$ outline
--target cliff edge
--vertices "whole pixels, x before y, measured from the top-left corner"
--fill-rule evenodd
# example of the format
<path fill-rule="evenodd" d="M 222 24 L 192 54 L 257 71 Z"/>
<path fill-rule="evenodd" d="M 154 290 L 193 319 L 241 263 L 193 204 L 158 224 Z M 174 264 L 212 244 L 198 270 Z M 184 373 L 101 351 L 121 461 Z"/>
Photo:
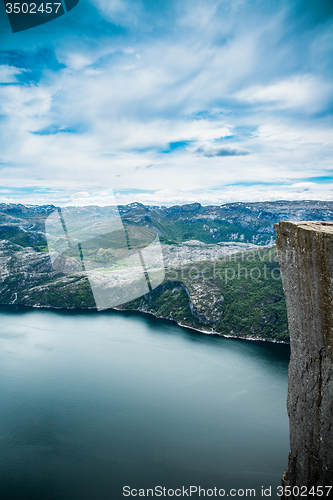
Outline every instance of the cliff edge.
<path fill-rule="evenodd" d="M 333 485 L 333 222 L 280 222 L 274 226 L 277 234 L 276 243 L 281 270 L 283 287 L 286 299 L 290 335 L 291 355 L 289 370 L 287 405 L 290 429 L 290 451 L 287 469 L 282 479 L 283 486 L 306 486 L 308 490 L 312 487 Z"/>

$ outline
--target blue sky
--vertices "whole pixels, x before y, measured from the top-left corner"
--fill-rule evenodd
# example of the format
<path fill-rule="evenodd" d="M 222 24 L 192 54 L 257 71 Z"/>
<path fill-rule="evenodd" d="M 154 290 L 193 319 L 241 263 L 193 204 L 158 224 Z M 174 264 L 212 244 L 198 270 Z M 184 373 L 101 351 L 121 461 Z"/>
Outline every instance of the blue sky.
<path fill-rule="evenodd" d="M 73 200 L 86 200 L 93 196 L 94 202 L 108 203 L 103 190 L 113 189 L 118 203 L 140 202 L 159 206 L 199 201 L 203 204 L 220 204 L 225 202 L 288 199 L 333 199 L 333 123 L 333 5 L 332 1 L 222 0 L 80 0 L 79 4 L 66 15 L 36 28 L 13 34 L 2 3 L 0 7 L 0 202 L 45 203 L 67 204 Z"/>

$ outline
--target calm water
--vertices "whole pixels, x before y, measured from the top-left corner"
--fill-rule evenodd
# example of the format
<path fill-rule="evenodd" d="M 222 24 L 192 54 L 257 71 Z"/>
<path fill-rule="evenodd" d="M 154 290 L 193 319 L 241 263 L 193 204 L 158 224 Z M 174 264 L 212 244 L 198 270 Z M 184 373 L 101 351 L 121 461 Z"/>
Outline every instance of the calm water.
<path fill-rule="evenodd" d="M 57 312 L 13 308 L 0 308 L 0 498 L 18 500 L 123 499 L 122 489 L 126 484 L 132 488 L 153 488 L 159 485 L 171 488 L 194 485 L 209 488 L 256 488 L 258 497 L 262 486 L 276 488 L 286 467 L 289 448 L 287 415 L 285 407 L 289 348 L 283 345 L 227 339 L 195 333 L 170 323 L 137 314 Z"/>

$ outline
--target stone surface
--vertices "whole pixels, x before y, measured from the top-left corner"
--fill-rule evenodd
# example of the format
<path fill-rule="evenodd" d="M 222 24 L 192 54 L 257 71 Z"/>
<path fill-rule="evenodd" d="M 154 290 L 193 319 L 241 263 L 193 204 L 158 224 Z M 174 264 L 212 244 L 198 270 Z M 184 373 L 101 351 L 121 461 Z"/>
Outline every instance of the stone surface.
<path fill-rule="evenodd" d="M 290 450 L 288 466 L 282 480 L 284 486 L 303 486 L 312 487 L 333 485 L 333 223 L 325 222 L 281 222 L 275 225 L 278 256 L 281 268 L 283 285 L 287 306 L 291 348 L 289 371 L 287 406 L 290 426 Z"/>

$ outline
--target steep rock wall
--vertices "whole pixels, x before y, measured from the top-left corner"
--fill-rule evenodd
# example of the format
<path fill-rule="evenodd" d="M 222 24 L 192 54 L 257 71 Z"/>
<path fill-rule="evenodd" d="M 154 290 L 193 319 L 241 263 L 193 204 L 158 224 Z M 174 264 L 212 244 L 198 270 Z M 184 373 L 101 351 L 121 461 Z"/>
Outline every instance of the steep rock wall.
<path fill-rule="evenodd" d="M 283 285 L 287 306 L 290 335 L 291 355 L 289 370 L 287 406 L 290 426 L 290 450 L 288 466 L 282 480 L 284 486 L 300 486 L 312 487 L 333 485 L 333 223 L 323 222 L 281 222 L 276 225 L 278 256 L 281 268 Z"/>

